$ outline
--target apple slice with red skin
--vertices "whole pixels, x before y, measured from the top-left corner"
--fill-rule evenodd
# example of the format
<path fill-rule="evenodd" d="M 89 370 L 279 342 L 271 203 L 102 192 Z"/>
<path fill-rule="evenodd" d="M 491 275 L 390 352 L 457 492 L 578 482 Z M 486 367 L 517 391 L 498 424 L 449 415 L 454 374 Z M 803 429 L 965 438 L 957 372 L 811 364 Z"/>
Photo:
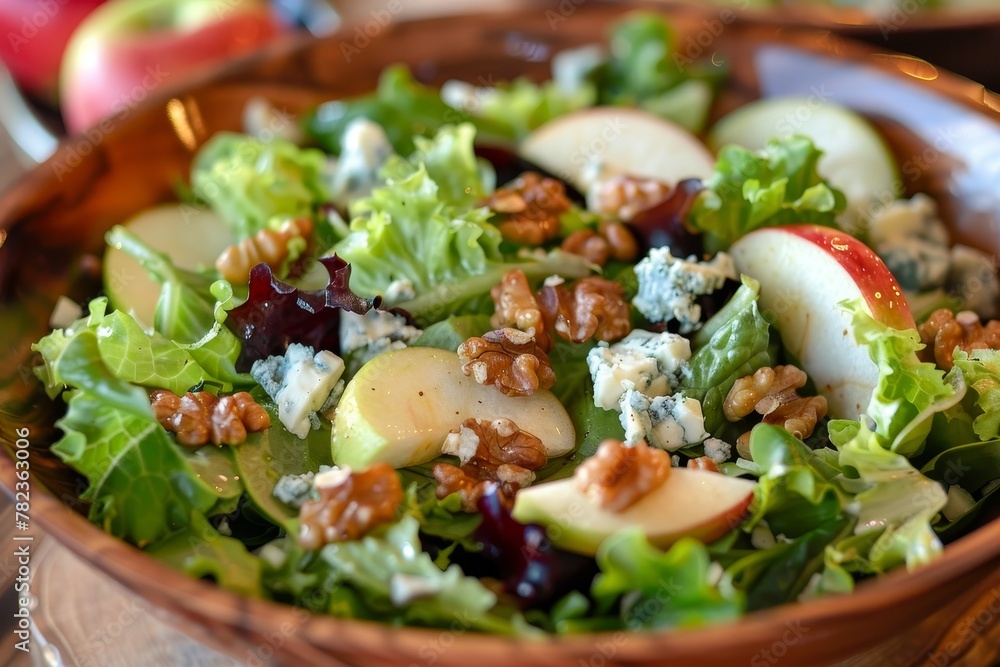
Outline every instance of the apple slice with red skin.
<path fill-rule="evenodd" d="M 249 53 L 278 36 L 282 28 L 263 0 L 237 0 L 221 3 L 209 0 L 110 0 L 85 18 L 68 44 L 60 73 L 60 99 L 64 119 L 70 132 L 78 132 L 109 116 L 123 116 L 134 106 L 163 86 L 173 87 L 186 76 L 203 67 Z"/>
<path fill-rule="evenodd" d="M 867 350 L 855 342 L 851 314 L 839 305 L 846 300 L 860 300 L 866 310 L 876 321 L 896 329 L 915 328 L 915 322 L 897 281 L 876 253 L 859 240 L 837 229 L 809 224 L 755 230 L 740 239 L 729 249 L 737 270 L 761 282 L 759 307 L 779 331 L 786 350 L 814 382 L 819 393 L 827 398 L 830 415 L 835 418 L 855 419 L 867 408 L 878 377 L 878 371 Z"/>
<path fill-rule="evenodd" d="M 692 537 L 706 543 L 716 540 L 740 525 L 754 496 L 755 482 L 712 472 L 687 468 L 674 468 L 662 484 L 621 512 L 611 512 L 600 507 L 582 492 L 575 477 L 535 485 L 518 491 L 512 515 L 518 522 L 539 524 L 547 527 L 547 535 L 554 545 L 568 551 L 593 556 L 606 537 L 628 526 L 640 526 L 651 544 L 665 549 L 683 537 Z"/>

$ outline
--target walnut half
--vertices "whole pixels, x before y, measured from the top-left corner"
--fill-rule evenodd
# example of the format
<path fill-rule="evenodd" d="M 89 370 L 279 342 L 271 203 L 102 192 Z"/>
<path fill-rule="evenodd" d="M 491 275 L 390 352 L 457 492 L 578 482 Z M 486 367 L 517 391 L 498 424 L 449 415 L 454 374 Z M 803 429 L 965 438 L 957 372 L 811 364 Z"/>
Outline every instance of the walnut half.
<path fill-rule="evenodd" d="M 457 352 L 463 363 L 463 372 L 475 379 L 478 384 L 493 385 L 504 394 L 512 396 L 528 396 L 540 389 L 548 389 L 555 384 L 555 375 L 546 353 L 536 342 L 533 336 L 516 329 L 506 328 L 485 333 L 482 337 L 471 337 L 460 345 Z"/>
<path fill-rule="evenodd" d="M 614 512 L 621 512 L 636 503 L 667 480 L 671 471 L 670 455 L 665 451 L 649 447 L 643 440 L 630 447 L 618 440 L 608 439 L 601 443 L 595 454 L 579 465 L 574 474 L 578 488 L 601 508 Z"/>
<path fill-rule="evenodd" d="M 575 281 L 570 289 L 563 284 L 547 285 L 539 292 L 537 298 L 547 330 L 553 331 L 562 337 L 575 343 L 582 343 L 593 337 L 608 342 L 620 339 L 631 331 L 630 306 L 624 297 L 622 285 L 596 276 Z"/>
<path fill-rule="evenodd" d="M 433 474 L 438 484 L 436 495 L 440 500 L 454 493 L 460 494 L 463 510 L 474 513 L 479 500 L 494 484 L 498 486 L 502 497 L 509 501 L 520 488 L 530 485 L 535 479 L 534 471 L 542 467 L 548 460 L 543 443 L 535 436 L 522 430 L 511 420 L 502 418 L 490 421 L 471 418 L 466 420 L 445 439 L 442 452 L 459 457 L 461 466 L 441 463 L 434 465 Z"/>
<path fill-rule="evenodd" d="M 773 368 L 767 367 L 758 369 L 754 374 L 738 379 L 729 391 L 723 405 L 723 412 L 727 419 L 734 422 L 754 412 L 763 416 L 762 422 L 780 426 L 798 439 L 803 439 L 811 435 L 817 424 L 827 413 L 827 402 L 823 396 L 799 397 L 798 390 L 806 384 L 807 376 L 801 369 L 791 365 L 780 365 Z M 737 438 L 737 449 L 742 457 L 749 459 L 749 431 Z"/>
<path fill-rule="evenodd" d="M 361 472 L 342 469 L 344 474 L 332 476 L 332 483 L 318 486 L 320 498 L 303 503 L 299 516 L 300 528 L 297 541 L 303 548 L 313 550 L 333 542 L 359 539 L 380 524 L 395 520 L 397 508 L 403 499 L 402 485 L 395 470 L 388 464 L 378 463 Z"/>
<path fill-rule="evenodd" d="M 245 441 L 248 433 L 263 431 L 270 427 L 270 416 L 246 391 L 219 398 L 208 392 L 188 392 L 182 397 L 167 390 L 154 390 L 149 397 L 156 420 L 167 430 L 175 433 L 178 443 L 190 446 L 200 446 L 211 442 L 216 445 L 236 445 Z"/>
<path fill-rule="evenodd" d="M 1000 321 L 993 320 L 984 325 L 976 314 L 970 311 L 965 311 L 954 314 L 950 309 L 939 309 L 917 328 L 925 348 L 917 353 L 922 361 L 934 363 L 944 370 L 950 370 L 954 364 L 954 351 L 959 349 L 969 353 L 977 349 L 1000 349 Z"/>

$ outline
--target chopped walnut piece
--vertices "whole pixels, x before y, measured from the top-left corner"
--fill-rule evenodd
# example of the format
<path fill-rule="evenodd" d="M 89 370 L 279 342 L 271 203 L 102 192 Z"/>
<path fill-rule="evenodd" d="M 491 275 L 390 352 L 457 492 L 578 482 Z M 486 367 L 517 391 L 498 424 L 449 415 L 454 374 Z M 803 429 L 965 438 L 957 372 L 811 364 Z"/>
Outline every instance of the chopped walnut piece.
<path fill-rule="evenodd" d="M 604 221 L 600 225 L 597 231 L 590 229 L 582 229 L 572 233 L 564 239 L 561 245 L 561 249 L 567 252 L 582 256 L 592 263 L 603 266 L 610 259 L 621 261 L 632 261 L 638 254 L 638 244 L 629 229 L 621 223 Z"/>
<path fill-rule="evenodd" d="M 459 346 L 458 354 L 463 363 L 463 373 L 473 377 L 478 384 L 496 386 L 499 391 L 510 396 L 527 396 L 539 389 L 548 389 L 555 384 L 555 375 L 547 355 L 531 335 L 516 329 L 506 328 L 488 332 L 481 337 L 471 337 Z"/>
<path fill-rule="evenodd" d="M 965 311 L 955 314 L 948 309 L 939 309 L 917 328 L 925 348 L 918 352 L 918 357 L 923 361 L 937 364 L 942 369 L 949 370 L 954 366 L 954 350 L 959 349 L 969 353 L 977 349 L 1000 349 L 1000 321 L 991 320 L 984 326 L 977 314 L 970 311 Z"/>
<path fill-rule="evenodd" d="M 399 477 L 390 465 L 378 462 L 362 472 L 354 472 L 346 469 L 346 474 L 334 477 L 333 484 L 317 486 L 320 498 L 308 501 L 301 506 L 299 517 L 300 526 L 298 541 L 303 548 L 313 550 L 333 542 L 359 539 L 380 524 L 395 520 L 397 508 L 403 499 L 403 490 Z"/>
<path fill-rule="evenodd" d="M 531 484 L 535 478 L 534 471 L 546 464 L 547 456 L 543 443 L 535 436 L 519 429 L 513 421 L 502 418 L 490 421 L 471 418 L 466 420 L 446 438 L 442 449 L 443 453 L 458 456 L 461 466 L 439 463 L 434 466 L 433 473 L 438 484 L 436 495 L 440 500 L 454 493 L 459 493 L 464 511 L 474 512 L 479 499 L 496 484 L 503 499 L 510 502 L 518 490 Z"/>
<path fill-rule="evenodd" d="M 188 392 L 182 397 L 165 390 L 154 390 L 150 396 L 153 413 L 159 423 L 167 430 L 175 433 L 177 441 L 182 445 L 199 446 L 209 443 L 235 445 L 245 441 L 248 432 L 260 432 L 270 427 L 270 416 L 246 391 L 219 398 L 208 392 Z"/>
<path fill-rule="evenodd" d="M 492 288 L 491 295 L 495 305 L 495 311 L 491 318 L 491 324 L 495 329 L 514 328 L 533 336 L 544 348 L 547 337 L 544 333 L 544 325 L 539 307 L 526 276 L 520 269 L 512 269 L 504 275 L 500 283 Z"/>
<path fill-rule="evenodd" d="M 703 456 L 695 458 L 689 460 L 687 466 L 690 469 L 694 469 L 708 471 L 717 473 L 721 472 L 716 462 L 707 456 Z"/>
<path fill-rule="evenodd" d="M 547 329 L 574 343 L 582 343 L 593 337 L 603 341 L 616 341 L 631 332 L 630 304 L 625 300 L 622 287 L 619 283 L 596 277 L 589 277 L 576 281 L 569 289 L 564 284 L 544 286 L 538 294 L 538 301 Z"/>
<path fill-rule="evenodd" d="M 780 426 L 797 438 L 803 439 L 811 435 L 816 425 L 827 413 L 827 401 L 823 396 L 800 397 L 796 391 L 807 383 L 807 376 L 800 368 L 790 365 L 759 368 L 754 374 L 738 379 L 731 388 L 723 404 L 723 412 L 728 420 L 735 422 L 755 411 L 763 417 L 763 422 Z M 749 431 L 737 438 L 737 450 L 741 457 L 750 460 L 749 441 Z"/>
<path fill-rule="evenodd" d="M 780 426 L 789 433 L 799 439 L 803 439 L 811 434 L 819 420 L 827 414 L 827 403 L 825 398 L 821 396 L 813 396 L 811 397 L 799 398 L 783 403 L 764 416 L 763 422 Z"/>
<path fill-rule="evenodd" d="M 773 368 L 767 367 L 760 368 L 752 375 L 738 379 L 730 390 L 723 404 L 724 414 L 729 421 L 736 421 L 756 410 L 759 414 L 766 415 L 782 404 L 797 397 L 796 390 L 804 386 L 808 378 L 803 371 L 792 365 L 785 365 Z"/>
<path fill-rule="evenodd" d="M 618 440 L 608 439 L 601 443 L 595 454 L 581 463 L 574 474 L 578 488 L 601 508 L 614 512 L 621 512 L 633 505 L 669 478 L 671 467 L 670 455 L 662 450 L 651 448 L 642 440 L 630 447 Z"/>
<path fill-rule="evenodd" d="M 559 180 L 543 176 L 535 172 L 524 172 L 507 186 L 498 189 L 484 201 L 485 205 L 506 217 L 498 223 L 498 228 L 505 239 L 523 245 L 537 246 L 558 236 L 560 228 L 559 216 L 570 209 L 570 202 L 566 195 L 564 184 Z"/>
<path fill-rule="evenodd" d="M 588 208 L 604 215 L 615 217 L 628 222 L 639 213 L 659 203 L 671 193 L 671 186 L 658 180 L 636 177 L 625 174 L 620 174 L 599 182 L 588 192 Z"/>
<path fill-rule="evenodd" d="M 248 281 L 251 269 L 258 264 L 265 263 L 274 271 L 278 271 L 289 255 L 289 242 L 298 236 L 309 241 L 313 233 L 313 222 L 305 217 L 287 221 L 277 229 L 265 229 L 235 245 L 226 248 L 216 261 L 216 267 L 222 277 L 234 283 L 244 283 Z"/>

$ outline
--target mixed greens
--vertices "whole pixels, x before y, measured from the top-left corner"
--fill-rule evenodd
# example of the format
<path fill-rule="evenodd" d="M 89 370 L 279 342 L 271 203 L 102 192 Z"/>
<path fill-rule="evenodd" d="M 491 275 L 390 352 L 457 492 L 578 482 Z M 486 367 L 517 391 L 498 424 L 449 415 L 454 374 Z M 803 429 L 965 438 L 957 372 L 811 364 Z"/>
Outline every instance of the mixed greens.
<path fill-rule="evenodd" d="M 791 334 L 773 276 L 741 274 L 741 248 L 763 231 L 802 229 L 823 238 L 846 225 L 883 255 L 895 273 L 923 277 L 929 264 L 925 241 L 940 222 L 917 197 L 880 210 L 823 170 L 829 152 L 807 135 L 754 137 L 711 156 L 689 132 L 704 129 L 720 71 L 677 67 L 672 29 L 657 16 L 638 13 L 612 28 L 607 49 L 597 45 L 556 55 L 552 81 L 427 87 L 403 66 L 388 68 L 371 96 L 323 104 L 303 120 L 305 144 L 227 132 L 211 139 L 194 158 L 188 201 L 170 209 L 178 224 L 195 209 L 254 260 L 245 281 L 226 281 L 213 266 L 191 266 L 182 249 L 199 244 L 199 231 L 179 227 L 171 250 L 142 238 L 133 222 L 109 231 L 107 263 L 129 261 L 153 282 L 151 320 L 117 269 L 80 317 L 38 341 L 39 375 L 50 396 L 67 404 L 53 452 L 88 480 L 89 519 L 172 567 L 236 591 L 342 617 L 523 635 L 699 626 L 775 605 L 852 591 L 856 581 L 894 568 L 926 565 L 969 526 L 1000 483 L 1000 352 L 981 345 L 953 352 L 953 365 L 928 360 L 916 325 L 939 306 L 978 308 L 975 321 L 996 314 L 996 269 L 970 248 L 948 255 L 937 278 L 905 281 L 918 321 L 902 327 L 866 300 L 815 290 L 816 327 L 843 317 L 852 355 L 866 399 L 856 410 L 825 416 L 828 387 L 815 380 L 822 373 Z M 529 396 L 506 396 L 468 376 L 454 351 L 497 327 L 497 286 L 519 271 L 541 301 L 591 280 L 605 280 L 629 308 L 628 336 L 571 340 L 550 327 L 547 355 L 556 383 Z M 580 469 L 606 439 L 668 451 L 674 470 L 662 485 L 669 490 L 688 468 L 704 488 L 749 489 L 741 506 L 715 517 L 707 496 L 680 498 L 678 504 L 622 510 L 611 535 L 544 502 L 546 489 L 576 489 Z M 548 460 L 512 498 L 489 486 L 471 508 L 457 492 L 441 497 L 438 465 L 457 459 L 403 427 L 431 402 L 457 408 L 441 428 L 456 435 L 467 416 L 506 417 L 537 436 L 551 429 L 554 412 L 572 426 L 545 440 Z M 539 167 L 514 154 L 556 124 L 614 120 L 618 106 L 639 108 L 687 148 L 671 155 L 680 172 L 707 156 L 710 169 L 679 182 L 659 183 L 638 157 L 629 165 L 589 155 L 589 176 L 564 168 L 575 146 Z M 361 470 L 390 462 L 402 494 L 389 520 L 310 549 L 299 539 L 306 517 Z M 244 391 L 266 411 L 271 426 L 250 431 L 239 444 L 182 445 L 180 420 L 168 428 L 151 391 L 224 397 Z M 735 418 L 727 411 L 737 382 L 764 369 L 800 364 L 811 378 L 793 399 L 822 401 L 822 415 L 801 439 L 759 410 Z M 532 245 L 505 233 L 512 211 L 504 207 L 522 171 L 550 172 L 566 195 L 553 236 Z M 634 258 L 603 261 L 566 250 L 574 232 L 597 237 L 609 222 L 623 223 L 642 251 Z M 629 215 L 591 205 L 597 195 L 639 183 L 655 196 Z M 288 219 L 308 219 L 311 235 L 273 236 Z M 722 529 L 685 528 L 685 516 L 701 512 Z M 822 265 L 803 269 L 802 283 L 825 282 Z M 974 264 L 980 291 L 961 291 Z M 282 238 L 273 263 L 264 238 Z M 583 515 L 602 515 L 582 494 Z M 627 122 L 616 140 L 630 142 Z"/>

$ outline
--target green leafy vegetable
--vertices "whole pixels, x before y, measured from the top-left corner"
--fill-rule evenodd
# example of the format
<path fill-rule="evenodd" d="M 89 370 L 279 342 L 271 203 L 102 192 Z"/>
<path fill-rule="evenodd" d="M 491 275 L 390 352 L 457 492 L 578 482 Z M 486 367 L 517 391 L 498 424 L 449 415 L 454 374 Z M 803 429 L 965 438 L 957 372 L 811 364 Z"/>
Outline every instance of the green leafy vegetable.
<path fill-rule="evenodd" d="M 479 336 L 493 328 L 488 315 L 481 314 L 479 315 L 464 315 L 449 317 L 433 324 L 425 329 L 421 335 L 412 345 L 419 347 L 430 347 L 455 351 L 465 341 L 470 337 Z"/>
<path fill-rule="evenodd" d="M 442 127 L 432 139 L 417 136 L 414 140 L 417 149 L 406 158 L 394 154 L 380 170 L 380 175 L 390 183 L 404 181 L 415 174 L 422 164 L 428 177 L 437 187 L 436 193 L 439 200 L 447 205 L 459 207 L 473 205 L 495 187 L 496 176 L 492 166 L 476 158 L 473 145 L 476 134 L 474 126 L 468 123 Z"/>
<path fill-rule="evenodd" d="M 304 121 L 307 134 L 323 148 L 334 154 L 341 154 L 340 140 L 347 126 L 356 119 L 365 118 L 381 125 L 397 153 L 401 155 L 409 155 L 415 149 L 414 138 L 432 136 L 441 126 L 467 121 L 475 124 L 480 134 L 497 139 L 515 140 L 508 122 L 499 123 L 490 117 L 479 118 L 453 108 L 443 102 L 437 89 L 423 85 L 415 80 L 409 69 L 404 65 L 394 65 L 383 70 L 375 94 L 348 100 L 329 102 L 320 106 Z"/>
<path fill-rule="evenodd" d="M 624 529 L 604 541 L 595 557 L 602 572 L 594 579 L 591 593 L 600 610 L 607 611 L 625 595 L 620 611 L 623 626 L 632 631 L 649 628 L 695 627 L 739 617 L 744 605 L 742 595 L 734 590 L 711 584 L 709 576 L 710 559 L 706 548 L 695 539 L 683 538 L 665 553 L 651 546 L 639 528 L 633 527 Z"/>
<path fill-rule="evenodd" d="M 478 122 L 486 121 L 501 129 L 504 136 L 519 140 L 525 137 L 536 128 L 553 119 L 573 111 L 595 105 L 597 98 L 597 93 L 593 83 L 587 82 L 572 91 L 561 88 L 553 81 L 537 84 L 525 78 L 518 78 L 508 83 L 504 82 L 492 87 L 478 88 L 475 102 L 464 109 Z"/>
<path fill-rule="evenodd" d="M 934 527 L 938 535 L 945 539 L 956 538 L 1000 488 L 1000 483 L 987 488 L 988 484 L 1000 478 L 1000 439 L 993 440 L 956 446 L 950 448 L 936 456 L 921 468 L 921 472 L 928 477 L 948 486 L 958 486 L 968 492 L 978 496 L 974 505 L 969 511 L 950 520 L 943 517 Z"/>
<path fill-rule="evenodd" d="M 56 424 L 65 434 L 52 448 L 53 452 L 74 469 L 88 478 L 89 486 L 80 498 L 91 502 L 90 519 L 103 527 L 105 531 L 141 546 L 154 543 L 188 525 L 193 515 L 210 515 L 222 499 L 215 488 L 199 477 L 181 454 L 173 440 L 152 416 L 141 417 L 110 404 L 98 395 L 76 389 L 68 394 L 68 412 Z"/>
<path fill-rule="evenodd" d="M 267 143 L 247 135 L 223 132 L 214 135 L 198 152 L 193 163 L 191 176 L 193 192 L 225 220 L 238 240 L 249 237 L 266 228 L 271 220 L 300 217 L 313 217 L 318 207 L 331 199 L 324 176 L 327 158 L 321 150 L 298 147 L 291 143 L 277 138 Z"/>
<path fill-rule="evenodd" d="M 762 152 L 755 153 L 738 146 L 726 146 L 720 152 L 714 172 L 706 182 L 706 189 L 696 198 L 687 221 L 705 234 L 706 251 L 710 252 L 725 249 L 743 235 L 758 228 L 798 223 L 813 223 L 833 226 L 837 214 L 844 210 L 846 201 L 844 195 L 831 187 L 819 175 L 816 168 L 821 152 L 805 137 L 793 136 L 788 138 L 771 140 Z"/>
<path fill-rule="evenodd" d="M 150 547 L 146 551 L 162 562 L 193 577 L 200 578 L 208 577 L 227 589 L 243 595 L 261 598 L 261 561 L 249 553 L 244 545 L 236 539 L 219 534 L 204 517 L 195 514 L 187 527 Z"/>
<path fill-rule="evenodd" d="M 714 332 L 704 344 L 695 350 L 680 386 L 685 395 L 700 400 L 705 419 L 705 430 L 718 436 L 727 422 L 722 410 L 723 401 L 736 380 L 754 372 L 761 367 L 774 364 L 769 349 L 769 325 L 760 312 L 757 303 L 759 283 L 744 276 L 743 283 L 731 301 L 741 308 L 724 308 L 706 324 L 706 328 Z"/>
<path fill-rule="evenodd" d="M 838 420 L 831 424 L 831 437 L 838 446 L 850 439 L 872 438 L 881 447 L 909 457 L 920 453 L 931 427 L 934 413 L 942 411 L 958 402 L 961 398 L 953 385 L 945 381 L 944 374 L 931 363 L 919 362 L 915 352 L 922 347 L 916 330 L 897 330 L 883 324 L 868 315 L 860 301 L 842 304 L 851 313 L 854 333 L 857 342 L 868 349 L 869 354 L 878 369 L 878 379 L 870 401 L 865 411 L 867 418 L 849 425 Z M 868 419 L 874 423 L 874 430 L 869 430 Z"/>
<path fill-rule="evenodd" d="M 982 440 L 994 439 L 1000 434 L 1000 351 L 987 349 L 973 351 L 971 355 L 959 350 L 954 354 L 955 366 L 962 374 L 966 385 L 976 393 L 975 410 L 971 411 L 974 418 L 972 426 L 977 436 Z"/>

